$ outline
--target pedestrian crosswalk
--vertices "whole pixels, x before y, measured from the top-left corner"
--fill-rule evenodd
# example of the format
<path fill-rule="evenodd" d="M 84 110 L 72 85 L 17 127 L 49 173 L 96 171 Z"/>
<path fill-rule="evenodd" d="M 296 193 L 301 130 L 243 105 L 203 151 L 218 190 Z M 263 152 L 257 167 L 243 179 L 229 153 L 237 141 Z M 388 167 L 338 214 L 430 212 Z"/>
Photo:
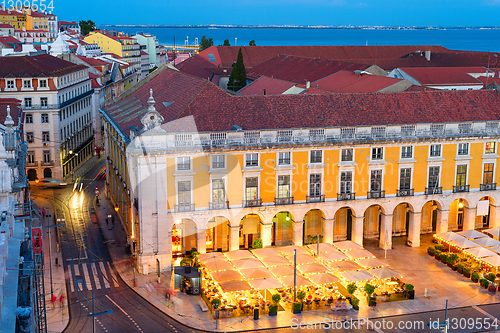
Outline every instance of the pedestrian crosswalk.
<path fill-rule="evenodd" d="M 80 290 L 81 291 L 87 289 L 90 291 L 94 290 L 109 289 L 113 284 L 113 287 L 120 287 L 116 275 L 108 261 L 106 264 L 100 260 L 99 262 L 85 263 L 75 263 L 67 265 L 67 276 L 70 281 L 70 291 L 73 292 Z"/>

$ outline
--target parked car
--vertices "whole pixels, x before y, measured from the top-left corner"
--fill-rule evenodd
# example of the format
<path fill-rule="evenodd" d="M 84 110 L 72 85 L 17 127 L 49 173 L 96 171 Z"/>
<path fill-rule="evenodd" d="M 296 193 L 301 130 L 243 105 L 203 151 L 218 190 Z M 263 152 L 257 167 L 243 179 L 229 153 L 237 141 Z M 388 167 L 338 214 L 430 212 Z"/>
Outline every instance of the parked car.
<path fill-rule="evenodd" d="M 44 188 L 48 188 L 63 187 L 67 185 L 67 183 L 57 179 L 38 179 L 34 181 L 34 185 L 37 186 Z"/>

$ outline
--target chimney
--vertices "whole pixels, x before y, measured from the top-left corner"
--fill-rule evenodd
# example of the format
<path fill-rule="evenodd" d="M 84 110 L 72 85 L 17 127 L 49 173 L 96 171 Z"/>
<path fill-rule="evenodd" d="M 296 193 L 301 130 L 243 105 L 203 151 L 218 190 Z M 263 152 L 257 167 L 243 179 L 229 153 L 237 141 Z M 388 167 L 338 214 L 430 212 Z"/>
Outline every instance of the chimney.
<path fill-rule="evenodd" d="M 310 81 L 306 81 L 306 89 L 310 88 Z"/>
<path fill-rule="evenodd" d="M 263 89 L 263 95 L 266 95 L 266 89 Z"/>
<path fill-rule="evenodd" d="M 425 57 L 427 61 L 430 61 L 431 59 L 431 52 L 430 50 L 426 50 L 425 53 Z"/>

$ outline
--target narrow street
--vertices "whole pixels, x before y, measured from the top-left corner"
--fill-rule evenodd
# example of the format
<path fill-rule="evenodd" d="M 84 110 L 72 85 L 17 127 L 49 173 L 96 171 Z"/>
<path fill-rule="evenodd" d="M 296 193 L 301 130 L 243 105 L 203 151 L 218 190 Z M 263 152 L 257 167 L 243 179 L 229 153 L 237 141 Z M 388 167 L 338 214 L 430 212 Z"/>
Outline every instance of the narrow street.
<path fill-rule="evenodd" d="M 94 191 L 96 186 L 102 189 L 104 183 L 103 179 L 93 180 L 104 165 L 103 161 L 94 166 L 86 175 L 84 186 L 81 192 L 74 192 L 71 185 L 61 189 L 50 189 L 32 188 L 32 196 L 36 204 L 37 198 L 52 203 L 51 209 L 55 212 L 55 219 L 64 225 L 60 229 L 62 262 L 64 266 L 69 306 L 70 320 L 65 332 L 92 332 L 95 325 L 95 332 L 195 332 L 172 319 L 152 305 L 127 286 L 116 272 L 110 257 L 107 246 L 104 241 L 93 209 Z M 95 307 L 95 314 L 112 309 L 112 313 L 100 315 L 95 318 L 95 324 L 92 317 L 87 316 L 93 312 L 93 303 Z M 125 240 L 117 239 L 111 242 L 108 246 L 118 246 L 125 249 Z M 50 290 L 50 286 L 46 286 L 46 291 Z M 116 221 L 117 228 L 120 222 Z M 51 252 L 55 254 L 54 247 Z M 53 255 L 52 260 L 57 256 Z"/>

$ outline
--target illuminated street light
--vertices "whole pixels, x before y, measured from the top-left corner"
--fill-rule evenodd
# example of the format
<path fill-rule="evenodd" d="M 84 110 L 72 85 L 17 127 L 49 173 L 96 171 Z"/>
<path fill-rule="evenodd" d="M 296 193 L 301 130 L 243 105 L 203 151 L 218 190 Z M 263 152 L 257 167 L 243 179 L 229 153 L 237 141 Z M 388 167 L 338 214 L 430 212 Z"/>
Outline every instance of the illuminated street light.
<path fill-rule="evenodd" d="M 114 208 L 115 212 L 118 212 L 119 210 L 118 204 L 117 206 L 116 204 Z"/>

